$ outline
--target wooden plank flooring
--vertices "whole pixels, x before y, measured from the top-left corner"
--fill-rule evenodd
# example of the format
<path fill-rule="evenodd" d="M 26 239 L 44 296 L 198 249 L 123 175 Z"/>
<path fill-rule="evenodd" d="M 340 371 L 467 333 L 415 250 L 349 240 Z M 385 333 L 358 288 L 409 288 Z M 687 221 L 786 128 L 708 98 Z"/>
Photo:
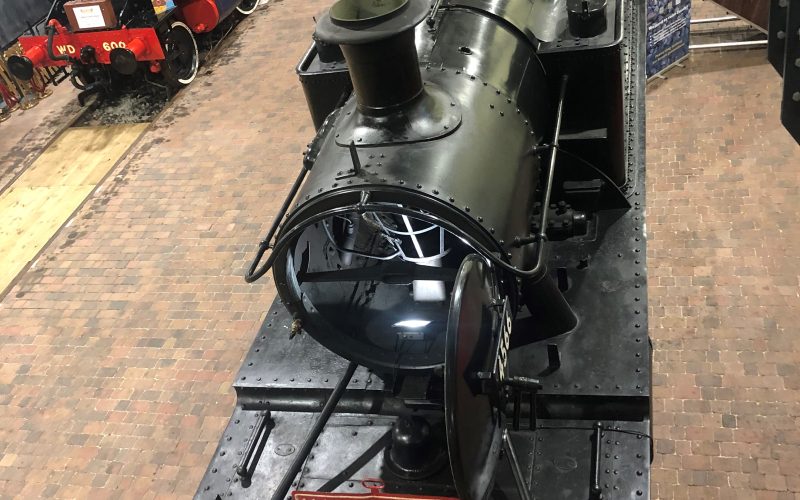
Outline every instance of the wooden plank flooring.
<path fill-rule="evenodd" d="M 148 124 L 134 124 L 100 127 L 73 128 L 65 131 L 9 188 L 0 195 L 0 294 L 4 291 L 56 233 L 145 129 Z"/>

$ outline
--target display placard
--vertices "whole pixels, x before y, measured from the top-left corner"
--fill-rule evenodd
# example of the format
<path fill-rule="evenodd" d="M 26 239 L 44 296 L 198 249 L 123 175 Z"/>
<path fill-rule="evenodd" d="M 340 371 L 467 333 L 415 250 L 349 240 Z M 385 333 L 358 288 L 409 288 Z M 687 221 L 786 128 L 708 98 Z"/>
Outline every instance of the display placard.
<path fill-rule="evenodd" d="M 77 32 L 102 29 L 111 29 L 116 27 L 117 23 L 116 14 L 111 0 L 70 0 L 64 4 L 64 11 L 67 17 L 70 27 L 73 32 Z"/>
<path fill-rule="evenodd" d="M 646 70 L 648 78 L 659 73 L 688 56 L 689 52 L 691 11 L 691 0 L 647 0 L 648 33 L 647 38 L 647 55 Z"/>
<path fill-rule="evenodd" d="M 99 5 L 89 5 L 91 6 L 75 7 L 73 11 L 79 28 L 82 30 L 98 28 L 102 28 L 106 26 L 106 22 L 101 9 Z"/>

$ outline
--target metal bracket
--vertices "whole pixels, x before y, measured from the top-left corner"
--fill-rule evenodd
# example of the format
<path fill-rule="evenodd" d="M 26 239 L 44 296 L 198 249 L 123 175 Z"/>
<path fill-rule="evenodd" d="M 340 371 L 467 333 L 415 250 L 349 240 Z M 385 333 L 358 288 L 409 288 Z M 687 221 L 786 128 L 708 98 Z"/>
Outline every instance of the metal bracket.
<path fill-rule="evenodd" d="M 256 424 L 250 437 L 247 442 L 243 456 L 239 464 L 236 468 L 236 472 L 244 480 L 242 481 L 251 479 L 270 434 L 271 431 L 275 424 L 271 417 L 270 411 L 264 411 L 259 416 Z"/>
<path fill-rule="evenodd" d="M 536 421 L 535 410 L 535 399 L 536 393 L 544 387 L 539 380 L 534 378 L 513 376 L 515 377 L 509 377 L 503 382 L 504 388 L 511 391 L 513 408 L 512 429 L 516 431 L 520 430 L 521 424 L 522 398 L 524 394 L 528 394 L 531 406 L 530 411 L 530 428 L 534 430 Z"/>
<path fill-rule="evenodd" d="M 593 435 L 593 439 L 594 457 L 592 467 L 592 478 L 590 487 L 591 499 L 602 499 L 602 494 L 600 486 L 600 470 L 601 452 L 603 428 L 603 424 L 597 421 L 594 425 L 595 431 Z"/>

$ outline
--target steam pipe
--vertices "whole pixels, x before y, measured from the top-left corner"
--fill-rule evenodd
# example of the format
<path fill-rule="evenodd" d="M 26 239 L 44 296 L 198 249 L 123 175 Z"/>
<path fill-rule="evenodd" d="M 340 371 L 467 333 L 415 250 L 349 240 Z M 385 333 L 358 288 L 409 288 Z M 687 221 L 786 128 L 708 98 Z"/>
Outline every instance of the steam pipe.
<path fill-rule="evenodd" d="M 540 225 L 540 241 L 546 241 L 546 234 L 547 220 L 549 213 L 547 209 L 550 205 L 554 175 L 559 144 L 559 138 L 562 124 L 563 114 L 563 110 L 568 80 L 568 75 L 563 75 L 561 83 L 560 92 L 556 116 L 556 121 L 552 146 L 552 150 L 546 183 L 545 185 L 542 215 Z"/>
<path fill-rule="evenodd" d="M 273 248 L 271 244 L 273 238 L 289 209 L 291 203 L 300 189 L 307 174 L 313 168 L 322 140 L 332 129 L 337 112 L 333 111 L 317 132 L 317 136 L 305 156 L 301 170 L 297 177 L 264 239 L 260 242 L 256 256 L 245 275 L 245 282 L 251 283 L 256 281 L 269 271 L 275 258 L 275 251 L 271 253 L 266 263 L 259 269 L 258 265 L 268 249 Z M 337 105 L 338 109 L 349 92 L 345 92 Z"/>
<path fill-rule="evenodd" d="M 358 366 L 355 362 L 350 362 L 344 375 L 332 392 L 326 402 L 324 407 L 321 412 L 305 441 L 297 453 L 294 460 L 277 488 L 272 496 L 272 500 L 283 500 L 288 492 L 295 477 L 302 467 L 311 450 L 330 417 L 333 413 L 346 388 L 354 374 Z"/>
<path fill-rule="evenodd" d="M 55 20 L 50 20 L 47 25 L 45 29 L 48 37 L 46 46 L 47 52 L 48 57 L 52 60 L 57 61 L 71 61 L 71 57 L 67 54 L 55 55 L 53 48 L 54 37 L 57 31 L 56 24 L 59 23 Z"/>
<path fill-rule="evenodd" d="M 538 318 L 541 330 L 553 335 L 572 330 L 577 324 L 577 318 L 574 312 L 553 280 L 547 275 L 548 269 L 545 261 L 547 237 L 546 233 L 559 143 L 568 76 L 564 75 L 561 82 L 560 93 L 556 115 L 556 121 L 551 151 L 550 161 L 544 188 L 544 196 L 542 204 L 542 210 L 536 248 L 535 266 L 530 272 L 530 277 L 523 281 L 523 298 L 531 313 Z"/>
<path fill-rule="evenodd" d="M 509 435 L 509 431 L 506 429 L 503 433 L 502 439 L 503 443 L 503 447 L 507 454 L 519 495 L 522 500 L 529 500 L 531 499 L 527 484 L 522 473 L 517 454 Z"/>

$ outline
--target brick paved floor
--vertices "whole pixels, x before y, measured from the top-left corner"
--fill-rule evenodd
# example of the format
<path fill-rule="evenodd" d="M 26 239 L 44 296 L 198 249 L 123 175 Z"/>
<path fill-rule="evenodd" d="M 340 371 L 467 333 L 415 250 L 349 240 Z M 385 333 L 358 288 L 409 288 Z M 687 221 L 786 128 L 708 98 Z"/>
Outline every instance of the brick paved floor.
<path fill-rule="evenodd" d="M 800 270 L 800 226 L 794 222 L 800 203 L 800 149 L 779 125 L 780 79 L 765 60 L 765 50 L 695 54 L 684 66 L 668 73 L 669 80 L 651 84 L 648 94 L 648 193 L 650 333 L 655 345 L 654 377 L 656 454 L 652 473 L 653 498 L 727 498 L 800 499 L 800 300 L 797 293 Z M 722 13 L 709 2 L 696 2 L 706 17 Z"/>
<path fill-rule="evenodd" d="M 77 91 L 68 80 L 57 86 L 51 86 L 52 95 L 40 101 L 39 104 L 27 110 L 17 110 L 5 121 L 0 123 L 0 193 L 4 190 L 18 175 L 34 161 L 62 127 L 66 126 L 80 109 L 76 99 Z"/>
<path fill-rule="evenodd" d="M 192 496 L 232 408 L 231 380 L 275 291 L 267 279 L 254 286 L 243 283 L 242 272 L 300 166 L 301 153 L 313 132 L 293 67 L 306 49 L 314 15 L 330 0 L 274 2 L 242 24 L 220 61 L 205 70 L 62 233 L 0 305 L 0 497 L 133 498 Z M 800 489 L 800 340 L 797 323 L 800 226 L 794 222 L 800 179 L 800 149 L 778 125 L 779 82 L 760 51 L 699 55 L 650 88 L 648 97 L 650 277 L 651 333 L 655 341 L 656 455 L 653 470 L 653 498 L 795 498 Z"/>

